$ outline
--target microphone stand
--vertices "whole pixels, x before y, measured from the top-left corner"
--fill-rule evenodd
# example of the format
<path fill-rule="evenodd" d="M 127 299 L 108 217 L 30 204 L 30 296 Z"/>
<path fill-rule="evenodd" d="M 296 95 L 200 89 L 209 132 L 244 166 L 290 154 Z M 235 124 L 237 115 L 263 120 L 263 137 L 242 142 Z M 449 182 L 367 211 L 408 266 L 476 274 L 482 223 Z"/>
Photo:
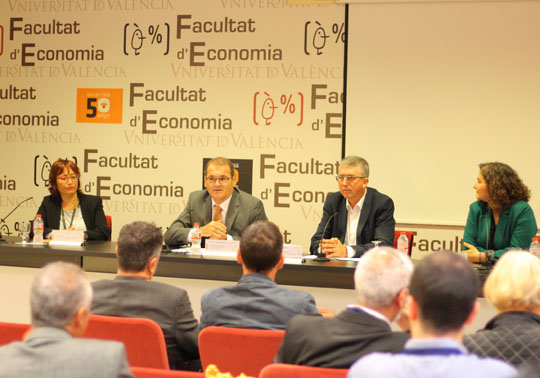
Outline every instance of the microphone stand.
<path fill-rule="evenodd" d="M 331 215 L 327 221 L 323 230 L 322 236 L 320 241 L 319 244 L 317 256 L 313 261 L 322 262 L 327 262 L 331 260 L 326 256 L 326 254 L 322 252 L 321 251 L 321 245 L 322 241 L 325 237 L 327 229 L 328 226 L 330 222 L 338 213 L 339 212 L 335 212 L 335 213 Z"/>
<path fill-rule="evenodd" d="M 9 213 L 4 217 L 6 218 L 0 218 L 0 225 L 7 223 L 4 221 L 16 210 L 25 202 L 26 202 L 32 199 L 34 197 L 30 197 L 22 201 Z M 2 238 L 1 230 L 0 232 L 0 242 L 5 242 L 6 240 Z"/>

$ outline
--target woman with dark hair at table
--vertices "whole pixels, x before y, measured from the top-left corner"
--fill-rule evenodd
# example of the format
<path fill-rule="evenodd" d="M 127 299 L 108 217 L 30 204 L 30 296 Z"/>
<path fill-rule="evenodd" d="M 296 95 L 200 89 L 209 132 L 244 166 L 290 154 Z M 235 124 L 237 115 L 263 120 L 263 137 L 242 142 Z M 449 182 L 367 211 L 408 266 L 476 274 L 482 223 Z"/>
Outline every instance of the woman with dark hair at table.
<path fill-rule="evenodd" d="M 45 196 L 37 213 L 42 215 L 44 223 L 44 236 L 48 238 L 53 229 L 66 230 L 77 230 L 84 231 L 86 240 L 107 240 L 110 234 L 110 232 L 103 209 L 102 200 L 96 196 L 83 194 L 80 189 L 81 185 L 80 180 L 80 170 L 74 162 L 66 159 L 59 159 L 51 166 L 49 177 L 49 190 L 51 195 Z"/>
<path fill-rule="evenodd" d="M 527 249 L 537 231 L 536 220 L 532 209 L 528 203 L 530 196 L 530 191 L 512 168 L 502 162 L 480 163 L 477 180 L 473 187 L 476 191 L 477 201 L 471 204 L 463 239 L 463 249 L 468 255 L 469 261 L 478 263 L 486 261 L 487 257 L 485 251 L 493 250 L 495 261 L 510 248 Z"/>
<path fill-rule="evenodd" d="M 488 277 L 484 287 L 485 298 L 496 307 L 498 314 L 486 324 L 485 328 L 473 334 L 464 336 L 464 344 L 470 352 L 482 356 L 487 356 L 501 359 L 518 366 L 527 363 L 540 364 L 540 259 L 527 252 L 521 251 L 510 251 L 501 257 Z"/>

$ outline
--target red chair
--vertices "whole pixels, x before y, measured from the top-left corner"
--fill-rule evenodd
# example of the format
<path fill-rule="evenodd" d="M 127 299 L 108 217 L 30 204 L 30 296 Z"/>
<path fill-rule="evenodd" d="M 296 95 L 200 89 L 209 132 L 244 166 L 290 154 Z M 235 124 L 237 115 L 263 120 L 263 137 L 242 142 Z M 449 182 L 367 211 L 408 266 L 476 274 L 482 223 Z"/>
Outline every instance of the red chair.
<path fill-rule="evenodd" d="M 5 322 L 0 322 L 0 346 L 3 345 L 8 344 L 14 341 L 22 341 L 27 332 L 30 330 L 31 326 L 28 324 L 11 323 Z"/>
<path fill-rule="evenodd" d="M 263 368 L 258 378 L 346 378 L 349 369 L 342 369 L 326 368 L 305 366 L 286 364 L 272 364 Z"/>
<path fill-rule="evenodd" d="M 199 372 L 180 371 L 174 370 L 168 370 L 147 368 L 137 367 L 131 367 L 131 371 L 136 378 L 204 378 L 206 374 Z"/>
<path fill-rule="evenodd" d="M 397 248 L 397 241 L 402 232 L 403 233 L 407 236 L 409 243 L 408 251 L 407 255 L 410 257 L 412 256 L 412 249 L 414 236 L 415 232 L 409 231 L 401 231 L 395 230 L 394 243 L 394 248 Z"/>
<path fill-rule="evenodd" d="M 235 377 L 243 373 L 248 376 L 257 377 L 264 366 L 271 364 L 276 355 L 284 335 L 285 331 L 279 330 L 268 330 L 244 329 L 212 326 L 203 329 L 199 335 L 199 349 L 203 371 L 205 371 L 208 365 L 212 364 L 216 365 L 221 372 L 228 372 Z"/>
<path fill-rule="evenodd" d="M 106 219 L 107 225 L 108 227 L 111 232 L 109 236 L 108 241 L 111 241 L 112 231 L 112 217 L 110 215 L 106 215 Z"/>
<path fill-rule="evenodd" d="M 124 343 L 129 364 L 133 366 L 163 369 L 169 370 L 169 367 L 166 346 L 162 330 L 157 323 L 152 320 L 143 318 L 137 318 L 117 317 L 97 315 L 90 315 L 88 326 L 83 337 L 119 341 Z"/>

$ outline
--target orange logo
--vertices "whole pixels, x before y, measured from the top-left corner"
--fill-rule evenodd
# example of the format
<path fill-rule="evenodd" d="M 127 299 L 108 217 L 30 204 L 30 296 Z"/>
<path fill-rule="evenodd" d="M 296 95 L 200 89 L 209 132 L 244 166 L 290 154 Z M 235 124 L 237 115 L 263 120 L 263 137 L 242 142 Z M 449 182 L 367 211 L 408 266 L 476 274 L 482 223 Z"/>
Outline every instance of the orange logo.
<path fill-rule="evenodd" d="M 117 88 L 77 88 L 77 99 L 76 122 L 81 123 L 122 123 L 123 95 L 123 89 Z"/>

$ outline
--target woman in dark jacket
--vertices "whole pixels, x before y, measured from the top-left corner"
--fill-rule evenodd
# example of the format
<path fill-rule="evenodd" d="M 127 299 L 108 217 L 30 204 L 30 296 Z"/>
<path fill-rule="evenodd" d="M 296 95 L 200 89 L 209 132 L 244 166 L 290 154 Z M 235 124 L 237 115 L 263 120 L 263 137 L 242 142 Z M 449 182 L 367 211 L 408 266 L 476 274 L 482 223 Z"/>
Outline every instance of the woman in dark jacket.
<path fill-rule="evenodd" d="M 66 230 L 77 230 L 84 231 L 87 240 L 108 240 L 110 232 L 103 209 L 102 200 L 96 196 L 83 194 L 80 189 L 81 185 L 80 180 L 80 170 L 73 161 L 65 159 L 59 159 L 51 166 L 49 177 L 49 190 L 51 195 L 44 197 L 38 211 L 42 216 L 44 223 L 44 236 L 49 237 L 53 229 Z"/>

